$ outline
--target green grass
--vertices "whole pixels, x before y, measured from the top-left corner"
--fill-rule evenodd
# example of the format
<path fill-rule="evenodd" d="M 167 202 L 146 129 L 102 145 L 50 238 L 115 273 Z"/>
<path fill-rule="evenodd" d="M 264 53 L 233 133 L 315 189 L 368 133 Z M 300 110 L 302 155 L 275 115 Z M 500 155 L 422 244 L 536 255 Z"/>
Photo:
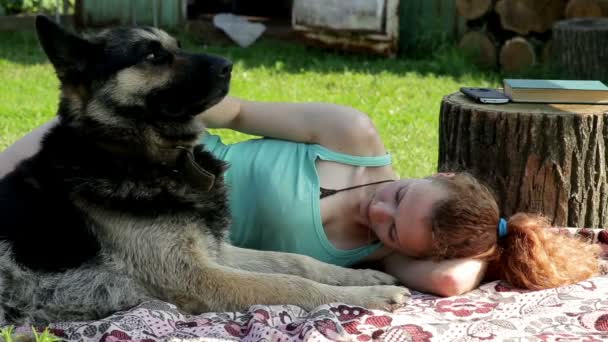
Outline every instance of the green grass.
<path fill-rule="evenodd" d="M 289 43 L 261 39 L 248 49 L 226 46 L 208 46 L 182 35 L 186 49 L 223 55 L 235 62 L 231 94 L 251 100 L 268 101 L 319 101 L 336 103 L 351 106 L 369 114 L 375 123 L 393 157 L 397 171 L 404 177 L 428 175 L 436 170 L 438 143 L 438 116 L 442 97 L 456 91 L 462 86 L 499 86 L 502 75 L 478 70 L 453 48 L 440 48 L 432 57 L 424 60 L 388 59 L 327 52 Z M 29 32 L 0 33 L 0 151 L 33 128 L 50 119 L 56 111 L 58 99 L 58 82 L 40 49 L 33 33 Z M 229 131 L 217 131 L 227 143 L 247 139 L 246 135 Z"/>
<path fill-rule="evenodd" d="M 5 342 L 9 342 L 32 341 L 31 337 L 27 335 L 18 334 L 14 333 L 14 327 L 8 326 L 9 327 L 0 328 L 0 341 Z M 48 329 L 45 329 L 42 333 L 37 332 L 33 327 L 32 330 L 32 334 L 35 342 L 57 342 L 61 340 L 50 333 Z"/>

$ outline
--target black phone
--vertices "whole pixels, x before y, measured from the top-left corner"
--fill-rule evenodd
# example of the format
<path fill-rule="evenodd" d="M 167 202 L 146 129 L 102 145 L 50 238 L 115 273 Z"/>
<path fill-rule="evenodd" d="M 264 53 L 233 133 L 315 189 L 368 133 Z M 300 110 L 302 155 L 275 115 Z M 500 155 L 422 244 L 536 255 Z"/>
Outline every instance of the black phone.
<path fill-rule="evenodd" d="M 510 102 L 510 98 L 502 92 L 495 89 L 487 88 L 479 88 L 465 87 L 461 87 L 460 91 L 464 94 L 478 102 L 482 103 L 491 104 L 502 104 Z"/>

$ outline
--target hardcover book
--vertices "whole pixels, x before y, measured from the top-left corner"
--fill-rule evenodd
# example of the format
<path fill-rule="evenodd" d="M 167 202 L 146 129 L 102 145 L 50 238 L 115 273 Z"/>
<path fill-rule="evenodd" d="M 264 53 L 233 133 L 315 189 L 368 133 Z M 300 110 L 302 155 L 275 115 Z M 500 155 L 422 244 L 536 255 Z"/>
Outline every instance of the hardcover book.
<path fill-rule="evenodd" d="M 600 81 L 592 80 L 555 80 L 533 79 L 503 79 L 504 93 L 511 98 L 512 102 L 552 103 L 578 103 L 601 104 L 608 104 L 608 87 Z"/>

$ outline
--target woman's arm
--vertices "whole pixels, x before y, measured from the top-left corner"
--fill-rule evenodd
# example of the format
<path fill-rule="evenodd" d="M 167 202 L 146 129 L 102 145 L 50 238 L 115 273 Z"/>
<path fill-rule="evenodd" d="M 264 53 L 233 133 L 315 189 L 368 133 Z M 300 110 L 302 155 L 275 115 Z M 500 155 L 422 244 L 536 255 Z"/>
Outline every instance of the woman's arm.
<path fill-rule="evenodd" d="M 20 139 L 0 153 L 0 178 L 12 171 L 19 162 L 35 154 L 40 149 L 40 142 L 45 133 L 57 122 L 56 118 L 38 127 Z"/>
<path fill-rule="evenodd" d="M 232 97 L 228 97 L 202 114 L 201 118 L 206 125 L 211 128 L 227 128 L 250 134 L 301 142 L 317 143 L 334 150 L 341 152 L 362 155 L 376 155 L 386 153 L 383 144 L 372 122 L 366 114 L 349 107 L 339 105 L 323 103 L 296 103 L 262 102 L 248 101 Z"/>
<path fill-rule="evenodd" d="M 316 143 L 340 152 L 362 155 L 376 155 L 385 153 L 385 149 L 379 136 L 370 119 L 364 114 L 352 108 L 338 105 L 321 103 L 279 103 L 247 101 L 231 97 L 227 97 L 219 103 L 206 111 L 200 116 L 202 121 L 210 128 L 227 128 L 251 134 L 301 142 Z M 42 137 L 58 119 L 53 119 L 24 136 L 0 154 L 0 176 L 12 171 L 18 162 L 34 154 L 39 148 L 39 144 Z"/>
<path fill-rule="evenodd" d="M 413 259 L 394 253 L 384 259 L 384 267 L 386 272 L 396 277 L 406 286 L 424 292 L 432 293 L 444 297 L 460 295 L 472 290 L 477 287 L 483 278 L 487 266 L 486 262 L 473 259 L 458 259 L 435 262 L 431 260 L 423 259 Z"/>

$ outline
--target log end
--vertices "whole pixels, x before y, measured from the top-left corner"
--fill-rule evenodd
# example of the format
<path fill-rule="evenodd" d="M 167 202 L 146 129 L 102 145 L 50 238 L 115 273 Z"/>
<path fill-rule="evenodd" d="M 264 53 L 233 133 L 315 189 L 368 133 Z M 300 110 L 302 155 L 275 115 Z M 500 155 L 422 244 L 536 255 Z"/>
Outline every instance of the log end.
<path fill-rule="evenodd" d="M 491 36 L 484 32 L 478 31 L 470 31 L 465 33 L 461 39 L 458 47 L 463 50 L 467 55 L 471 57 L 476 64 L 484 67 L 488 67 L 492 68 L 496 66 L 497 62 L 497 48 L 496 44 Z"/>
<path fill-rule="evenodd" d="M 565 17 L 568 18 L 593 17 L 602 17 L 602 9 L 599 4 L 596 0 L 570 0 L 567 5 L 565 11 Z"/>
<path fill-rule="evenodd" d="M 549 31 L 555 22 L 563 17 L 566 4 L 566 0 L 535 1 L 523 0 L 499 0 L 496 5 L 495 9 L 500 17 L 502 26 L 506 29 L 513 31 L 521 35 L 526 35 L 532 32 L 543 33 Z"/>
<path fill-rule="evenodd" d="M 477 19 L 483 16 L 491 10 L 492 6 L 492 0 L 456 0 L 456 7 L 458 14 L 467 20 L 472 20 Z"/>
<path fill-rule="evenodd" d="M 502 69 L 508 72 L 517 72 L 525 70 L 529 68 L 537 63 L 537 55 L 534 47 L 529 41 L 522 37 L 516 37 L 505 42 L 500 51 L 499 61 Z"/>

